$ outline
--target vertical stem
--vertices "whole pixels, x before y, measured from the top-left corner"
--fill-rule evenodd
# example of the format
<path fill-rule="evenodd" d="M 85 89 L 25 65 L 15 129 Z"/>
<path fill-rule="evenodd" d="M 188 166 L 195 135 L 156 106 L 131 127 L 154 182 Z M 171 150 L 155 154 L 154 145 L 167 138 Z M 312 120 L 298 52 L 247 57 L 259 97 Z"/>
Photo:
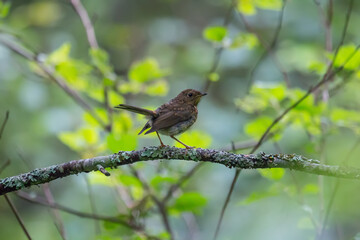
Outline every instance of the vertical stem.
<path fill-rule="evenodd" d="M 27 238 L 27 239 L 31 240 L 32 239 L 23 222 L 17 210 L 10 199 L 7 195 L 4 195 L 5 199 L 10 207 L 16 218 L 21 227 L 25 234 Z"/>

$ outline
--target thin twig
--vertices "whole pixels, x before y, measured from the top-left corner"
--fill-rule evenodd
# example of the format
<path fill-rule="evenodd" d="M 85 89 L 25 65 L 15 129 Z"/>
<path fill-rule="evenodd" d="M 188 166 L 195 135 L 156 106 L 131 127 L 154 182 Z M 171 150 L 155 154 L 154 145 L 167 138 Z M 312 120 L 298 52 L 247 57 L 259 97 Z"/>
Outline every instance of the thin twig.
<path fill-rule="evenodd" d="M 207 92 L 209 88 L 212 81 L 209 79 L 209 75 L 214 72 L 216 71 L 220 62 L 221 56 L 223 52 L 224 48 L 224 46 L 220 46 L 216 49 L 214 58 L 210 69 L 207 74 L 205 83 L 203 89 L 204 92 Z M 227 13 L 224 19 L 223 26 L 223 27 L 227 27 L 229 25 L 234 7 L 237 1 L 236 0 L 232 0 L 231 4 Z"/>
<path fill-rule="evenodd" d="M 174 235 L 169 221 L 168 214 L 165 202 L 160 201 L 156 196 L 152 195 L 151 196 L 158 208 L 160 214 L 162 218 L 162 220 L 164 224 L 165 228 L 169 234 L 170 236 L 170 240 L 174 240 Z"/>
<path fill-rule="evenodd" d="M 216 240 L 220 230 L 225 212 L 230 201 L 231 196 L 233 192 L 235 185 L 239 176 L 241 172 L 241 169 L 236 169 L 235 174 L 232 181 L 227 195 L 224 203 L 221 210 L 219 218 L 217 224 L 213 239 Z"/>
<path fill-rule="evenodd" d="M 6 125 L 7 121 L 8 121 L 10 112 L 8 111 L 6 111 L 5 116 L 5 117 L 1 126 L 0 131 L 0 140 L 2 137 L 2 135 Z"/>
<path fill-rule="evenodd" d="M 176 182 L 178 183 L 172 184 L 167 193 L 163 199 L 163 202 L 165 202 L 169 201 L 173 193 L 184 184 L 184 182 L 188 180 L 204 163 L 198 163 L 193 167 Z"/>
<path fill-rule="evenodd" d="M 298 199 L 297 197 L 297 202 L 302 206 L 306 206 L 306 205 L 301 188 L 299 183 L 296 178 L 296 177 L 292 171 L 290 171 L 290 176 L 291 176 L 295 186 L 296 186 L 297 193 L 299 197 Z M 305 211 L 307 212 L 312 223 L 317 232 L 319 231 L 319 225 L 316 219 L 311 211 Z"/>
<path fill-rule="evenodd" d="M 65 228 L 61 217 L 58 210 L 53 208 L 52 208 L 50 212 L 53 219 L 55 225 L 61 237 L 65 240 L 66 238 Z M 50 188 L 49 183 L 45 183 L 42 187 L 44 194 L 48 203 L 51 204 L 55 202 L 53 195 L 51 192 Z M 29 161 L 27 161 L 21 153 L 22 152 L 18 151 L 18 155 L 19 157 L 27 168 L 28 168 L 28 170 L 34 169 L 36 167 Z"/>
<path fill-rule="evenodd" d="M 98 49 L 99 47 L 95 32 L 94 27 L 87 11 L 81 2 L 81 0 L 70 0 L 71 3 L 73 7 L 79 16 L 82 23 L 86 32 L 87 38 L 89 44 L 92 49 Z M 112 126 L 112 110 L 109 104 L 109 97 L 108 93 L 109 89 L 104 83 L 104 103 L 107 113 L 108 119 L 108 123 L 105 127 L 108 132 L 111 132 Z"/>
<path fill-rule="evenodd" d="M 253 80 L 254 74 L 257 69 L 260 65 L 260 64 L 265 58 L 269 53 L 273 51 L 277 43 L 282 27 L 284 14 L 285 10 L 285 6 L 287 2 L 287 0 L 283 0 L 282 8 L 279 15 L 279 20 L 276 29 L 275 28 L 275 33 L 269 47 L 267 49 L 264 45 L 265 49 L 265 50 L 253 67 L 250 71 L 249 74 L 247 91 L 249 91 L 251 87 Z M 286 84 L 289 86 L 290 83 L 288 77 L 286 73 L 280 69 L 279 69 L 282 73 Z M 249 26 L 246 21 L 245 26 Z M 244 17 L 243 20 L 245 19 Z"/>
<path fill-rule="evenodd" d="M 19 214 L 16 208 L 13 204 L 9 197 L 6 195 L 4 195 L 5 198 L 7 202 L 15 216 L 22 229 L 25 234 L 27 238 L 27 239 L 31 240 L 32 239 L 24 224 L 24 223 Z"/>
<path fill-rule="evenodd" d="M 94 195 L 92 191 L 92 189 L 88 178 L 87 175 L 84 175 L 84 178 L 87 189 L 89 201 L 90 202 L 91 212 L 93 214 L 97 214 L 97 210 L 95 202 Z M 98 235 L 102 234 L 101 233 L 101 228 L 99 220 L 94 219 L 95 230 L 95 234 Z"/>
<path fill-rule="evenodd" d="M 85 29 L 88 41 L 92 49 L 93 48 L 99 48 L 97 40 L 95 34 L 94 28 L 92 24 L 88 14 L 86 10 L 82 4 L 80 0 L 70 0 L 71 3 L 77 13 L 78 14 Z"/>
<path fill-rule="evenodd" d="M 5 116 L 5 117 L 1 126 L 0 131 L 0 140 L 1 140 L 5 127 L 9 118 L 10 111 L 6 111 Z M 0 167 L 0 173 L 10 164 L 10 160 L 8 158 Z"/>
<path fill-rule="evenodd" d="M 46 65 L 38 59 L 34 53 L 29 50 L 24 48 L 20 44 L 15 41 L 10 41 L 4 38 L 0 38 L 0 43 L 4 45 L 14 52 L 27 59 L 36 63 L 39 68 L 44 72 L 46 76 L 57 84 L 61 88 L 81 107 L 86 111 L 106 130 L 106 125 L 101 118 L 97 115 L 89 104 L 80 96 L 78 92 L 70 87 L 63 78 L 55 73 L 53 69 Z"/>
<path fill-rule="evenodd" d="M 58 210 L 52 208 L 51 211 L 54 221 L 56 227 L 63 240 L 67 239 L 63 222 Z M 54 198 L 52 194 L 48 183 L 45 183 L 42 188 L 47 200 L 49 204 L 54 204 L 55 202 Z"/>
<path fill-rule="evenodd" d="M 279 116 L 278 116 L 266 130 L 258 142 L 254 147 L 251 153 L 255 152 L 260 146 L 263 142 L 266 137 L 274 126 L 283 119 L 285 115 L 286 115 L 293 109 L 297 106 L 312 93 L 318 89 L 325 83 L 327 82 L 334 76 L 343 69 L 346 64 L 350 61 L 355 54 L 356 54 L 360 47 L 360 45 L 358 45 L 351 55 L 348 58 L 343 65 L 336 70 L 330 72 L 333 64 L 330 65 L 327 72 L 319 83 L 309 89 L 306 94 L 305 94 L 299 99 L 289 107 Z M 335 55 L 334 60 L 335 61 L 337 55 Z"/>
<path fill-rule="evenodd" d="M 17 192 L 17 196 L 29 202 L 48 207 L 57 209 L 79 217 L 85 218 L 94 219 L 120 224 L 129 228 L 131 228 L 137 230 L 142 230 L 141 226 L 135 225 L 137 224 L 127 222 L 123 220 L 119 219 L 119 217 L 113 217 L 87 213 L 75 210 L 59 204 L 55 203 L 49 203 L 47 200 L 40 197 L 39 196 L 35 197 L 29 196 L 31 195 L 27 193 L 22 191 L 18 191 L 20 192 Z"/>
<path fill-rule="evenodd" d="M 282 75 L 285 82 L 288 87 L 290 82 L 287 74 L 285 70 L 274 52 L 272 51 L 271 47 L 272 46 L 267 44 L 260 34 L 256 32 L 253 28 L 247 21 L 245 17 L 240 11 L 236 11 L 242 20 L 247 31 L 248 31 L 254 34 L 258 39 L 261 44 L 269 54 L 272 58 L 275 64 L 279 70 Z M 279 34 L 282 26 L 282 23 L 283 13 L 281 13 L 280 17 L 281 23 L 279 23 L 277 29 L 275 30 L 279 32 L 279 33 L 276 34 L 274 39 L 276 43 L 278 37 L 277 35 Z M 286 1 L 283 1 L 283 7 L 282 12 L 285 11 L 284 10 Z M 251 84 L 252 83 L 248 84 L 251 85 Z"/>
<path fill-rule="evenodd" d="M 330 215 L 331 209 L 333 205 L 335 198 L 336 195 L 339 189 L 341 183 L 339 179 L 337 179 L 333 190 L 331 194 L 330 200 L 328 205 L 325 211 L 325 215 L 323 221 L 321 230 L 318 240 L 324 239 L 326 226 Z M 347 165 L 347 163 L 354 152 L 358 147 L 360 143 L 360 138 L 358 138 L 346 156 L 341 163 L 345 165 Z"/>
<path fill-rule="evenodd" d="M 129 169 L 130 168 L 132 173 L 142 184 L 144 188 L 151 197 L 156 205 L 160 214 L 162 218 L 162 221 L 166 230 L 169 234 L 170 235 L 170 239 L 173 240 L 174 238 L 173 230 L 172 229 L 169 220 L 166 205 L 166 201 L 161 201 L 158 197 L 153 194 L 149 185 L 147 182 L 141 175 L 133 166 L 129 165 Z"/>

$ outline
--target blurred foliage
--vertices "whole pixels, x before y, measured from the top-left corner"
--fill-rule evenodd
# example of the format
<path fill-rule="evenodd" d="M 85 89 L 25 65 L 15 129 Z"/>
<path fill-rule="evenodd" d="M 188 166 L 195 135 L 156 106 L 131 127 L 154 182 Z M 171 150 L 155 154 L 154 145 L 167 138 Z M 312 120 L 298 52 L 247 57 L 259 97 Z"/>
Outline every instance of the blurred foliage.
<path fill-rule="evenodd" d="M 206 80 L 211 81 L 208 95 L 200 102 L 198 120 L 192 129 L 180 135 L 179 140 L 190 146 L 205 148 L 220 148 L 234 141 L 258 140 L 277 117 L 306 94 L 322 78 L 332 60 L 334 69 L 343 69 L 317 91 L 307 97 L 273 127 L 261 150 L 269 152 L 294 152 L 331 164 L 341 164 L 350 155 L 347 165 L 359 167 L 357 146 L 349 153 L 360 134 L 360 81 L 360 55 L 357 46 L 360 34 L 356 26 L 357 14 L 351 19 L 345 43 L 336 54 L 336 45 L 341 36 L 348 1 L 334 1 L 331 30 L 333 37 L 331 50 L 325 48 L 324 13 L 328 6 L 327 1 L 235 0 L 235 9 L 227 16 L 232 1 L 110 1 L 105 4 L 101 1 L 82 1 L 91 19 L 100 48 L 93 48 L 89 46 L 84 26 L 69 1 L 0 1 L 0 101 L 0 114 L 9 109 L 12 116 L 0 145 L 2 159 L 11 159 L 12 164 L 0 174 L 5 177 L 29 170 L 22 161 L 23 156 L 36 168 L 80 158 L 87 158 L 159 144 L 155 134 L 140 136 L 136 135 L 146 122 L 146 118 L 128 112 L 113 110 L 114 105 L 123 103 L 154 109 L 187 88 L 202 89 Z M 87 174 L 97 212 L 144 226 L 144 232 L 138 232 L 115 223 L 100 220 L 101 232 L 96 231 L 92 223 L 68 214 L 61 213 L 68 239 L 149 239 L 151 235 L 161 239 L 171 239 L 161 216 L 165 211 L 177 239 L 188 239 L 193 230 L 197 240 L 212 238 L 214 225 L 230 183 L 231 170 L 208 164 L 183 183 L 183 178 L 193 166 L 191 162 L 171 161 L 156 161 L 109 169 L 111 176 L 107 177 L 98 172 Z M 262 169 L 242 173 L 233 197 L 238 204 L 229 206 L 221 233 L 221 239 L 232 239 L 240 234 L 249 239 L 314 239 L 321 228 L 334 185 L 334 179 L 308 175 L 282 169 Z M 326 239 L 338 239 L 331 234 L 340 228 L 344 239 L 358 239 L 360 210 L 354 208 L 360 200 L 358 181 L 343 181 L 336 197 L 326 228 Z M 92 212 L 88 191 L 80 177 L 71 177 L 50 183 L 55 201 L 83 212 Z M 16 203 L 34 239 L 52 239 L 58 234 L 50 215 L 44 210 L 19 200 Z M 8 239 L 25 239 L 6 204 L 2 204 L 0 222 L 2 237 Z M 67 96 L 45 73 L 42 63 L 92 107 L 91 111 L 85 111 Z M 11 53 L 5 45 L 1 45 L 1 38 L 23 46 L 36 53 L 37 61 L 28 61 Z M 264 57 L 275 33 L 280 12 L 286 1 L 284 18 L 278 41 Z M 159 209 L 156 199 L 161 202 L 174 187 L 182 183 L 164 204 L 164 209 Z M 184 146 L 163 136 L 164 143 L 180 147 Z M 213 69 L 214 60 L 221 48 L 219 64 Z M 30 193 L 43 195 L 41 189 L 31 188 Z M 359 11 L 359 4 L 355 4 L 353 14 Z M 229 24 L 223 24 L 225 17 L 230 17 Z M 291 81 L 285 83 L 283 71 Z M 253 230 L 254 221 L 260 230 Z M 107 127 L 102 126 L 97 119 L 101 119 Z"/>

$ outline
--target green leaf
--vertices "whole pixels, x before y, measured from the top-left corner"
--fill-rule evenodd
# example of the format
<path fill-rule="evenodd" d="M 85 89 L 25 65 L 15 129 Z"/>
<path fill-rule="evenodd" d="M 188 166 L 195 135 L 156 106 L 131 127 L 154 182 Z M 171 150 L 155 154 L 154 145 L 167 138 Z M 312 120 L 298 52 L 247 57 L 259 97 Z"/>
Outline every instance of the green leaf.
<path fill-rule="evenodd" d="M 207 27 L 203 32 L 203 37 L 207 40 L 213 42 L 222 42 L 224 38 L 225 38 L 227 34 L 227 30 L 225 27 L 219 26 L 213 26 L 211 27 Z"/>
<path fill-rule="evenodd" d="M 99 136 L 98 133 L 94 128 L 90 127 L 91 128 L 84 128 L 80 130 L 80 132 L 84 140 L 89 144 L 94 144 L 99 140 Z"/>
<path fill-rule="evenodd" d="M 64 132 L 59 134 L 58 136 L 61 141 L 70 148 L 84 155 L 84 157 L 90 157 L 97 152 L 101 151 L 103 149 L 104 145 L 100 143 L 99 139 L 100 137 L 98 131 L 98 129 L 91 127 L 85 127 L 73 132 Z"/>
<path fill-rule="evenodd" d="M 255 96 L 249 95 L 248 95 L 244 98 L 238 98 L 234 99 L 235 106 L 242 110 L 243 111 L 250 114 L 258 112 L 265 110 L 268 106 L 268 102 L 265 100 Z"/>
<path fill-rule="evenodd" d="M 332 110 L 331 115 L 331 120 L 340 124 L 348 125 L 351 122 L 356 123 L 360 123 L 360 114 L 356 111 L 348 110 L 340 108 L 336 108 Z"/>
<path fill-rule="evenodd" d="M 110 107 L 113 107 L 117 105 L 125 102 L 125 100 L 122 96 L 117 93 L 113 91 L 108 91 L 108 99 Z"/>
<path fill-rule="evenodd" d="M 125 186 L 130 187 L 131 195 L 132 195 L 134 199 L 139 200 L 144 196 L 144 190 L 142 184 L 139 179 L 133 176 L 121 174 L 118 178 L 121 183 Z"/>
<path fill-rule="evenodd" d="M 208 75 L 208 79 L 213 82 L 215 82 L 219 81 L 220 77 L 218 73 L 214 72 L 213 72 L 209 74 Z"/>
<path fill-rule="evenodd" d="M 104 174 L 98 171 L 94 172 L 90 172 L 88 175 L 89 183 L 95 185 L 101 185 L 108 186 L 113 187 L 111 186 L 116 186 L 117 184 L 116 182 L 111 180 L 111 178 L 104 176 Z"/>
<path fill-rule="evenodd" d="M 130 81 L 132 82 L 124 82 L 119 86 L 119 90 L 122 94 L 133 93 L 135 94 L 140 92 L 143 86 L 142 83 L 138 82 Z"/>
<path fill-rule="evenodd" d="M 255 0 L 255 3 L 258 8 L 260 8 L 270 10 L 280 10 L 282 7 L 282 0 Z M 241 1 L 243 0 L 239 0 Z"/>
<path fill-rule="evenodd" d="M 319 191 L 319 186 L 315 184 L 307 184 L 303 187 L 302 192 L 305 194 L 317 194 Z"/>
<path fill-rule="evenodd" d="M 308 67 L 309 71 L 314 72 L 319 75 L 323 75 L 326 71 L 326 64 L 320 61 L 316 61 L 314 60 L 310 62 Z"/>
<path fill-rule="evenodd" d="M 113 131 L 115 134 L 120 134 L 125 131 L 126 132 L 132 130 L 133 123 L 133 119 L 131 117 L 130 113 L 124 111 L 119 114 L 115 114 L 114 116 L 114 120 Z"/>
<path fill-rule="evenodd" d="M 252 87 L 251 92 L 251 94 L 253 94 L 260 97 L 265 100 L 271 103 L 274 103 L 274 101 L 278 102 L 284 99 L 288 90 L 285 86 L 284 84 L 280 84 L 268 86 L 263 86 L 259 84 Z"/>
<path fill-rule="evenodd" d="M 206 148 L 210 146 L 212 141 L 212 139 L 210 135 L 205 132 L 197 130 L 193 130 L 195 131 L 188 131 L 179 136 L 179 140 L 186 144 L 186 145 L 191 146 L 198 148 Z M 175 147 L 184 147 L 183 145 L 177 142 L 175 143 Z"/>
<path fill-rule="evenodd" d="M 256 12 L 255 3 L 254 5 L 254 0 L 238 0 L 237 9 L 242 13 L 246 15 L 254 15 Z"/>
<path fill-rule="evenodd" d="M 176 183 L 177 179 L 173 177 L 169 176 L 166 176 L 156 175 L 151 179 L 150 183 L 153 187 L 159 190 L 163 187 L 164 184 L 171 184 Z"/>
<path fill-rule="evenodd" d="M 262 176 L 268 179 L 273 180 L 278 180 L 282 179 L 285 173 L 285 170 L 282 168 L 273 168 L 269 169 L 258 169 L 258 171 L 261 175 Z"/>
<path fill-rule="evenodd" d="M 339 67 L 343 66 L 344 64 L 344 69 L 350 70 L 354 70 L 360 67 L 360 51 L 356 50 L 356 46 L 353 44 L 349 44 L 351 45 L 345 45 L 340 48 L 336 57 L 334 64 L 334 66 Z M 332 61 L 334 58 L 334 54 L 333 54 L 329 56 Z"/>
<path fill-rule="evenodd" d="M 91 48 L 89 54 L 90 52 L 91 59 L 93 63 L 100 71 L 104 76 L 109 77 L 113 75 L 113 69 L 111 65 L 110 65 L 108 53 L 102 49 L 99 49 Z"/>
<path fill-rule="evenodd" d="M 257 118 L 253 121 L 250 122 L 245 125 L 245 133 L 249 135 L 250 136 L 257 138 L 261 137 L 262 135 L 270 125 L 272 122 L 272 118 L 271 118 L 267 116 L 264 116 Z"/>
<path fill-rule="evenodd" d="M 264 191 L 260 192 L 252 192 L 250 195 L 240 202 L 241 205 L 247 205 L 252 203 L 269 197 L 273 197 L 278 195 L 278 192 L 268 191 Z"/>
<path fill-rule="evenodd" d="M 62 132 L 64 133 L 60 133 L 58 136 L 60 140 L 61 141 L 70 148 L 76 151 L 80 151 L 82 149 L 79 137 L 77 133 L 69 132 Z"/>
<path fill-rule="evenodd" d="M 253 49 L 255 47 L 259 45 L 259 43 L 258 39 L 255 34 L 247 33 L 240 33 L 233 39 L 232 40 L 232 44 L 231 42 L 230 48 L 237 48 L 245 46 L 249 48 L 249 49 Z"/>
<path fill-rule="evenodd" d="M 282 0 L 238 0 L 238 4 L 237 7 L 238 11 L 239 11 L 246 15 L 254 15 L 256 12 L 256 8 L 259 8 L 269 10 L 280 10 L 282 7 Z"/>
<path fill-rule="evenodd" d="M 204 196 L 197 192 L 188 192 L 183 194 L 178 198 L 176 199 L 175 203 L 171 206 L 171 210 L 172 210 L 176 212 L 190 212 L 199 213 L 202 208 L 206 205 L 207 201 L 207 200 Z"/>
<path fill-rule="evenodd" d="M 11 2 L 7 1 L 8 2 L 0 2 L 0 18 L 5 18 L 8 14 L 11 6 Z"/>
<path fill-rule="evenodd" d="M 98 122 L 90 113 L 86 112 L 83 114 L 83 118 L 85 122 L 91 126 L 96 127 L 100 126 Z M 106 123 L 107 121 L 107 114 L 105 109 L 101 108 L 96 108 L 94 112 L 102 121 Z"/>
<path fill-rule="evenodd" d="M 163 96 L 167 95 L 169 88 L 168 83 L 164 80 L 159 80 L 151 84 L 146 88 L 145 93 L 146 93 L 151 96 Z"/>
<path fill-rule="evenodd" d="M 59 48 L 50 54 L 45 62 L 54 66 L 57 73 L 61 75 L 70 85 L 78 90 L 88 91 L 90 84 L 92 67 L 84 62 L 77 60 L 73 59 L 69 56 L 70 54 L 71 46 L 69 43 L 65 43 Z"/>
<path fill-rule="evenodd" d="M 131 186 L 142 187 L 142 184 L 139 179 L 133 176 L 129 175 L 120 174 L 118 177 L 119 181 L 125 186 Z"/>
<path fill-rule="evenodd" d="M 51 63 L 56 65 L 60 63 L 65 62 L 69 59 L 69 55 L 70 53 L 71 47 L 70 43 L 64 43 L 62 46 L 53 52 L 48 56 L 47 61 L 49 61 Z"/>
<path fill-rule="evenodd" d="M 152 58 L 147 58 L 147 59 L 133 63 L 130 68 L 130 70 L 128 76 L 131 81 L 139 82 L 141 83 L 149 81 L 156 79 L 161 78 L 170 74 L 169 70 L 165 69 L 165 70 L 160 69 L 159 64 L 156 59 Z"/>
<path fill-rule="evenodd" d="M 118 152 L 119 150 L 126 151 L 136 150 L 137 140 L 137 135 L 133 133 L 123 133 L 120 135 L 115 135 L 114 133 L 110 133 L 107 137 L 106 139 L 107 147 L 113 152 Z"/>

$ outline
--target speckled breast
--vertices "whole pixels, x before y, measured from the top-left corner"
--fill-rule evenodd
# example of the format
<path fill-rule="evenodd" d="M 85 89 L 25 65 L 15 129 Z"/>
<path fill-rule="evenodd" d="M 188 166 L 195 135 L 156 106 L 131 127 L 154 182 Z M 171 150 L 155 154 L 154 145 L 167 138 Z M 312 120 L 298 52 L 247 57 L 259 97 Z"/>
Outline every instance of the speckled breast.
<path fill-rule="evenodd" d="M 191 118 L 185 121 L 177 123 L 177 124 L 172 126 L 168 128 L 159 130 L 158 132 L 164 135 L 173 136 L 177 135 L 182 133 L 191 127 L 195 122 L 197 118 L 197 114 L 194 114 Z"/>

